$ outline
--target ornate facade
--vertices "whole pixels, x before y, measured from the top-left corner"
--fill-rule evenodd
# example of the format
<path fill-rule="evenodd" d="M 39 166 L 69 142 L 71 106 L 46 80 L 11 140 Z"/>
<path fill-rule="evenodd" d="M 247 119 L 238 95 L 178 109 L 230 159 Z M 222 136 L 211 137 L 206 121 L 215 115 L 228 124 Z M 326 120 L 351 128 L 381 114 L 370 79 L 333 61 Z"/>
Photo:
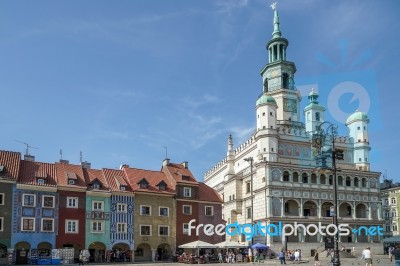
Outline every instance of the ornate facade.
<path fill-rule="evenodd" d="M 259 222 L 267 224 L 276 224 L 280 222 L 287 224 L 301 223 L 306 226 L 312 223 L 326 225 L 332 223 L 331 208 L 334 203 L 333 187 L 334 175 L 330 156 L 322 164 L 329 167 L 321 167 L 321 162 L 316 160 L 317 151 L 311 144 L 312 137 L 316 132 L 317 128 L 325 122 L 324 117 L 325 108 L 318 103 L 318 93 L 312 90 L 308 97 L 309 103 L 303 110 L 305 122 L 301 122 L 300 109 L 301 96 L 294 83 L 295 63 L 286 60 L 288 40 L 283 38 L 280 30 L 278 12 L 274 10 L 274 29 L 271 40 L 267 43 L 268 61 L 261 71 L 263 90 L 256 102 L 256 129 L 249 139 L 234 149 L 232 135 L 228 139 L 227 156 L 220 162 L 204 174 L 204 182 L 218 191 L 223 196 L 224 202 L 223 216 L 227 223 L 252 224 Z M 365 113 L 357 111 L 347 118 L 346 124 L 349 134 L 344 136 L 327 137 L 324 144 L 331 148 L 332 141 L 336 148 L 343 150 L 343 160 L 336 161 L 337 173 L 338 201 L 338 222 L 349 224 L 350 230 L 361 227 L 382 226 L 379 199 L 379 173 L 370 171 L 368 129 L 369 119 Z M 296 243 L 293 248 L 303 244 L 315 249 L 325 240 L 321 234 L 305 235 L 301 234 L 284 239 L 280 236 L 256 236 L 255 240 L 280 247 L 285 243 Z M 350 242 L 358 243 L 379 241 L 379 237 L 350 234 L 341 237 L 340 242 L 344 245 Z M 235 241 L 245 241 L 244 234 L 230 237 Z"/>

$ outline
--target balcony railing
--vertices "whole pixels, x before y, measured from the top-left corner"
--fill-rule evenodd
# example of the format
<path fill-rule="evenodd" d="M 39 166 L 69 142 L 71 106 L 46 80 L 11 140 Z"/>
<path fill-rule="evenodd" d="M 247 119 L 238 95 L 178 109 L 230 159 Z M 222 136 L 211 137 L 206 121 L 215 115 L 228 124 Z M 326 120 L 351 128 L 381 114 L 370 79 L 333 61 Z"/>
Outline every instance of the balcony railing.
<path fill-rule="evenodd" d="M 90 211 L 92 212 L 86 212 L 86 217 L 87 219 L 100 220 L 109 220 L 110 218 L 110 213 L 108 212 L 94 211 Z"/>

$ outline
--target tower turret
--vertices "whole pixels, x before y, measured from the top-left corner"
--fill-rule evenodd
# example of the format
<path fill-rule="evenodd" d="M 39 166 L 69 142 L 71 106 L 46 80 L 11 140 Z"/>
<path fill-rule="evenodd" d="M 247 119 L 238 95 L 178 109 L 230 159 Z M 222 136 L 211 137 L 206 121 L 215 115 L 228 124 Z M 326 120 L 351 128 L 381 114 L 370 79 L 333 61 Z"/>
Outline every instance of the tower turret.
<path fill-rule="evenodd" d="M 279 108 L 277 115 L 277 120 L 292 121 L 299 121 L 300 103 L 301 97 L 295 86 L 294 79 L 294 74 L 296 70 L 295 64 L 286 60 L 286 51 L 289 41 L 285 38 L 283 38 L 279 27 L 280 25 L 278 12 L 275 3 L 272 6 L 274 13 L 272 39 L 268 42 L 266 46 L 268 53 L 268 62 L 261 71 L 261 74 L 263 82 L 263 93 L 267 93 L 269 96 L 273 96 Z"/>
<path fill-rule="evenodd" d="M 305 122 L 306 130 L 307 132 L 311 132 L 315 131 L 320 124 L 324 122 L 324 113 L 325 109 L 323 106 L 319 105 L 318 99 L 319 95 L 313 88 L 312 90 L 309 94 L 308 99 L 309 99 L 309 103 L 304 109 Z"/>
<path fill-rule="evenodd" d="M 350 141 L 353 145 L 354 150 L 353 157 L 353 161 L 355 164 L 357 169 L 360 170 L 369 171 L 370 167 L 369 158 L 369 154 L 370 148 L 368 136 L 368 125 L 369 121 L 368 116 L 363 112 L 357 111 L 349 116 L 346 121 L 346 125 L 348 128 L 349 133 Z"/>
<path fill-rule="evenodd" d="M 277 133 L 277 124 L 276 115 L 278 107 L 274 97 L 270 96 L 264 93 L 256 102 L 257 128 L 256 132 L 255 137 L 258 142 L 257 148 L 259 148 L 258 152 L 259 154 L 260 160 L 273 161 L 277 161 L 277 148 L 278 144 Z"/>
<path fill-rule="evenodd" d="M 233 139 L 231 133 L 228 138 L 228 146 L 227 157 L 227 161 L 228 169 L 226 177 L 225 175 L 226 180 L 228 180 L 230 175 L 232 175 L 235 173 L 234 168 L 235 156 L 235 152 L 233 148 Z"/>

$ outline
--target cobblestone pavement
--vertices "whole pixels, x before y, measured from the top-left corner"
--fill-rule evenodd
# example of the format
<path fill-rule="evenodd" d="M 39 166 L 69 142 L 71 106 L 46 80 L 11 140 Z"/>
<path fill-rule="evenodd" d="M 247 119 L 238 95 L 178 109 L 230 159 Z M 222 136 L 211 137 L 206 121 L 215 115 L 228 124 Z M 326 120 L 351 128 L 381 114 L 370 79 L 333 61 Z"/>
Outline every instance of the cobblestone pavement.
<path fill-rule="evenodd" d="M 154 263 L 148 262 L 150 263 L 103 263 L 101 264 L 91 263 L 87 265 L 94 266 L 99 265 L 103 266 L 110 265 L 114 266 L 118 265 L 125 266 L 131 265 L 140 266 L 148 266 L 152 265 L 159 266 L 178 266 L 191 265 L 189 264 L 166 262 Z M 387 255 L 376 255 L 373 259 L 373 266 L 378 265 L 385 266 L 389 266 L 394 265 L 394 262 L 390 262 Z M 270 260 L 266 260 L 260 263 L 242 263 L 240 262 L 232 264 L 228 264 L 233 266 L 236 265 L 258 266 L 267 265 L 281 265 L 279 259 L 272 259 Z M 364 260 L 361 260 L 357 258 L 341 258 L 341 266 L 364 266 L 365 264 Z M 304 258 L 299 265 L 304 266 L 314 266 L 314 261 L 310 258 Z M 320 260 L 320 265 L 325 266 L 332 265 L 327 257 L 321 255 Z M 226 263 L 208 263 L 203 265 L 217 266 L 218 265 L 229 265 Z M 287 265 L 297 265 L 291 261 L 287 261 Z M 69 264 L 72 265 L 79 265 L 77 264 Z M 59 266 L 63 266 L 62 264 Z"/>

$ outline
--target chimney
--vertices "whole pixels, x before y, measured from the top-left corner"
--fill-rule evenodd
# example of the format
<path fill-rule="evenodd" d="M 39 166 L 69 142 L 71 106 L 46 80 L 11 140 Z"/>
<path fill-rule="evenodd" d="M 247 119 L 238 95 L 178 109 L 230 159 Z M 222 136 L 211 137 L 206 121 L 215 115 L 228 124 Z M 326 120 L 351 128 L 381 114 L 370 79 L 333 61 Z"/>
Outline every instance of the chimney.
<path fill-rule="evenodd" d="M 163 160 L 163 166 L 168 166 L 170 162 L 170 159 L 166 158 Z"/>
<path fill-rule="evenodd" d="M 185 161 L 180 164 L 186 169 L 188 169 L 188 163 L 189 162 Z"/>
<path fill-rule="evenodd" d="M 24 160 L 26 161 L 30 161 L 34 162 L 35 160 L 35 156 L 30 155 L 26 154 L 24 156 Z"/>
<path fill-rule="evenodd" d="M 86 161 L 82 162 L 81 163 L 82 168 L 86 169 L 90 169 L 91 167 L 91 163 L 90 163 Z"/>
<path fill-rule="evenodd" d="M 60 159 L 59 162 L 65 164 L 69 164 L 69 160 Z"/>
<path fill-rule="evenodd" d="M 121 170 L 125 168 L 129 168 L 129 165 L 127 164 L 124 164 L 120 165 L 120 170 Z"/>

